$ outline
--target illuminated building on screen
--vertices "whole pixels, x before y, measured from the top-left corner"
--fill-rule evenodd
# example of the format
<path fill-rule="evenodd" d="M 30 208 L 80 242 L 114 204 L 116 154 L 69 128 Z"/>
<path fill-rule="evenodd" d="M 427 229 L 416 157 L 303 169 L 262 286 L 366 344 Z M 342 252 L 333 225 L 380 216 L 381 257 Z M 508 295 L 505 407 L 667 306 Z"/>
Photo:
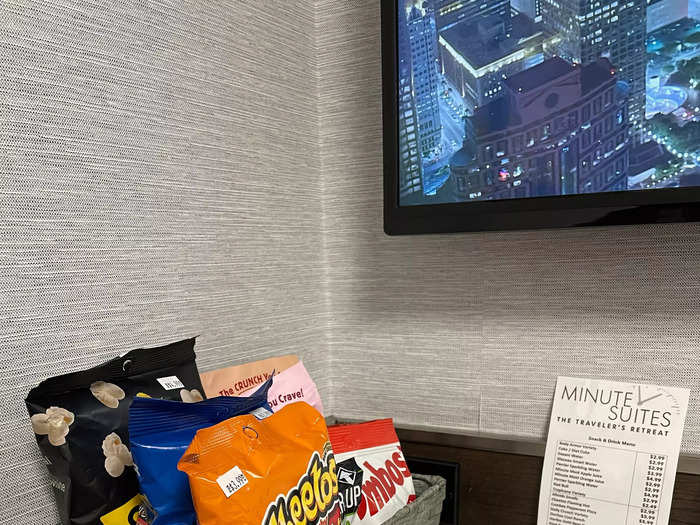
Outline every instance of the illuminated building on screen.
<path fill-rule="evenodd" d="M 511 3 L 512 8 L 518 12 L 526 15 L 530 18 L 536 22 L 540 22 L 542 18 L 541 13 L 542 0 L 512 0 Z"/>
<path fill-rule="evenodd" d="M 466 19 L 468 22 L 475 21 L 481 17 L 487 17 L 495 15 L 500 17 L 507 21 L 510 16 L 510 12 L 511 8 L 509 0 L 432 0 L 434 4 L 437 27 L 438 31 L 440 31 Z"/>
<path fill-rule="evenodd" d="M 683 19 L 689 16 L 689 4 L 688 0 L 647 0 L 647 34 L 657 30 L 662 27 Z"/>
<path fill-rule="evenodd" d="M 572 62 L 585 65 L 594 62 L 601 57 L 607 57 L 617 67 L 619 78 L 627 82 L 630 88 L 629 108 L 631 123 L 644 121 L 645 110 L 647 0 L 542 0 L 542 19 L 546 30 L 558 35 L 558 40 L 550 50 L 551 54 L 560 56 Z"/>
<path fill-rule="evenodd" d="M 465 128 L 466 137 L 463 148 L 453 156 L 450 166 L 453 185 L 460 200 L 500 199 L 625 190 L 629 168 L 628 107 L 629 90 L 626 84 L 618 81 L 614 68 L 606 58 L 585 66 L 574 65 L 556 56 L 534 67 L 510 77 L 504 81 L 505 95 L 478 109 Z"/>
<path fill-rule="evenodd" d="M 462 97 L 471 107 L 480 106 L 503 95 L 502 79 L 533 66 L 543 60 L 543 44 L 545 37 L 541 28 L 525 15 L 518 15 L 512 18 L 514 22 L 511 32 L 507 33 L 503 20 L 496 16 L 487 17 L 472 23 L 462 22 L 442 31 L 439 37 L 442 69 L 445 76 L 459 90 Z"/>
<path fill-rule="evenodd" d="M 398 102 L 399 164 L 399 192 L 401 197 L 405 197 L 411 194 L 422 192 L 422 165 L 420 152 L 418 146 L 418 124 L 413 89 L 410 46 L 405 10 L 399 9 L 398 41 Z"/>
<path fill-rule="evenodd" d="M 407 23 L 411 57 L 413 92 L 417 116 L 418 130 L 418 145 L 422 154 L 427 155 L 440 145 L 441 137 L 441 125 L 438 98 L 439 83 L 437 61 L 437 33 L 434 14 L 431 8 L 421 9 L 415 6 L 409 11 Z"/>

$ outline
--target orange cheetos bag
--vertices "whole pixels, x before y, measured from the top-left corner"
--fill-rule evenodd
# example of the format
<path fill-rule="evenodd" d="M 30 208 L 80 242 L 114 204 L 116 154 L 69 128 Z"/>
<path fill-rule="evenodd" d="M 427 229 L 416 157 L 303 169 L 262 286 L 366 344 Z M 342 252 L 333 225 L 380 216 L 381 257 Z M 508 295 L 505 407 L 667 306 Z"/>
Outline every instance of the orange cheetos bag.
<path fill-rule="evenodd" d="M 188 474 L 193 501 L 199 525 L 339 525 L 338 480 L 335 461 L 330 444 L 326 424 L 319 412 L 305 402 L 291 403 L 272 415 L 267 409 L 259 409 L 251 414 L 235 417 L 211 427 L 199 430 L 178 464 L 179 469 Z"/>

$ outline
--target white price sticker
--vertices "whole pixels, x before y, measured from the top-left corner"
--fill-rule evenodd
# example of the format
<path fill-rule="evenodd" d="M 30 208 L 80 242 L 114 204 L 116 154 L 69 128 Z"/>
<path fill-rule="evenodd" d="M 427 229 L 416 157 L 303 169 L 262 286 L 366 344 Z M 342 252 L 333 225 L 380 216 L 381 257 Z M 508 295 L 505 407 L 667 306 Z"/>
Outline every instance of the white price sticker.
<path fill-rule="evenodd" d="M 184 388 L 183 383 L 179 380 L 177 376 L 169 376 L 167 377 L 157 378 L 157 380 L 160 384 L 165 390 L 172 390 L 177 389 Z"/>
<path fill-rule="evenodd" d="M 259 420 L 263 420 L 272 415 L 272 412 L 267 409 L 263 407 L 260 407 L 250 412 L 253 415 Z"/>
<path fill-rule="evenodd" d="M 238 466 L 235 466 L 230 470 L 217 478 L 217 482 L 227 498 L 234 494 L 249 482 Z"/>

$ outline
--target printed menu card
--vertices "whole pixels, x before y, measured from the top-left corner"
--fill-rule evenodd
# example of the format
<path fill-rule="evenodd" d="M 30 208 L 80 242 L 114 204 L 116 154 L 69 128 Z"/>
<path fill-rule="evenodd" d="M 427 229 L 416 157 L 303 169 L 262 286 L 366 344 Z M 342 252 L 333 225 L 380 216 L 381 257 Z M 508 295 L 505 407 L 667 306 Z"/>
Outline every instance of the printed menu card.
<path fill-rule="evenodd" d="M 540 492 L 538 525 L 667 525 L 668 521 L 681 442 L 690 393 L 688 389 L 565 377 L 558 377 L 545 456 Z"/>

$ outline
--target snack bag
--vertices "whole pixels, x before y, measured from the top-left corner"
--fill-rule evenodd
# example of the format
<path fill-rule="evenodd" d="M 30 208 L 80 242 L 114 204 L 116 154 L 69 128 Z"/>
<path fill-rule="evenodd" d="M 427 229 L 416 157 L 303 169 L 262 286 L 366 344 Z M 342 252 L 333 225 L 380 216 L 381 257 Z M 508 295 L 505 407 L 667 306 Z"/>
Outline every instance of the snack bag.
<path fill-rule="evenodd" d="M 300 361 L 284 371 L 274 375 L 272 386 L 269 391 L 268 400 L 273 412 L 277 412 L 287 404 L 292 402 L 303 401 L 311 405 L 323 415 L 323 407 L 319 393 L 315 384 L 301 361 Z M 244 397 L 251 395 L 252 391 L 248 391 L 241 394 Z"/>
<path fill-rule="evenodd" d="M 328 438 L 328 433 L 323 416 L 306 402 L 287 404 L 281 411 L 261 420 L 252 415 L 239 416 L 199 431 L 178 464 L 178 468 L 188 474 L 193 501 L 199 525 L 288 525 L 304 523 L 308 525 L 339 525 L 338 484 L 335 461 Z"/>
<path fill-rule="evenodd" d="M 198 430 L 215 424 L 238 415 L 252 413 L 258 417 L 266 417 L 272 413 L 267 401 L 268 391 L 272 383 L 272 377 L 249 397 L 214 397 L 193 405 L 174 401 L 146 398 L 135 398 L 129 410 L 129 434 L 131 449 L 141 488 L 155 515 L 154 525 L 195 525 L 196 517 L 192 502 L 187 475 L 179 471 L 177 465 Z"/>
<path fill-rule="evenodd" d="M 295 355 L 287 355 L 229 367 L 223 368 L 201 374 L 201 381 L 207 397 L 226 396 L 238 396 L 245 392 L 255 388 L 266 381 L 272 372 L 280 373 L 298 362 L 299 358 Z"/>
<path fill-rule="evenodd" d="M 405 462 L 399 441 L 391 419 L 385 419 L 364 423 L 329 427 L 329 435 L 337 463 L 337 472 L 339 487 L 339 499 L 343 525 L 368 524 L 380 524 L 391 518 L 396 512 L 416 498 L 411 474 Z"/>
<path fill-rule="evenodd" d="M 47 466 L 62 523 L 66 525 L 125 525 L 136 522 L 142 501 L 129 445 L 127 426 L 129 405 L 137 394 L 168 399 L 195 401 L 202 399 L 202 388 L 195 362 L 194 338 L 158 348 L 134 350 L 90 369 L 47 379 L 29 392 L 26 401 L 36 439 Z"/>

